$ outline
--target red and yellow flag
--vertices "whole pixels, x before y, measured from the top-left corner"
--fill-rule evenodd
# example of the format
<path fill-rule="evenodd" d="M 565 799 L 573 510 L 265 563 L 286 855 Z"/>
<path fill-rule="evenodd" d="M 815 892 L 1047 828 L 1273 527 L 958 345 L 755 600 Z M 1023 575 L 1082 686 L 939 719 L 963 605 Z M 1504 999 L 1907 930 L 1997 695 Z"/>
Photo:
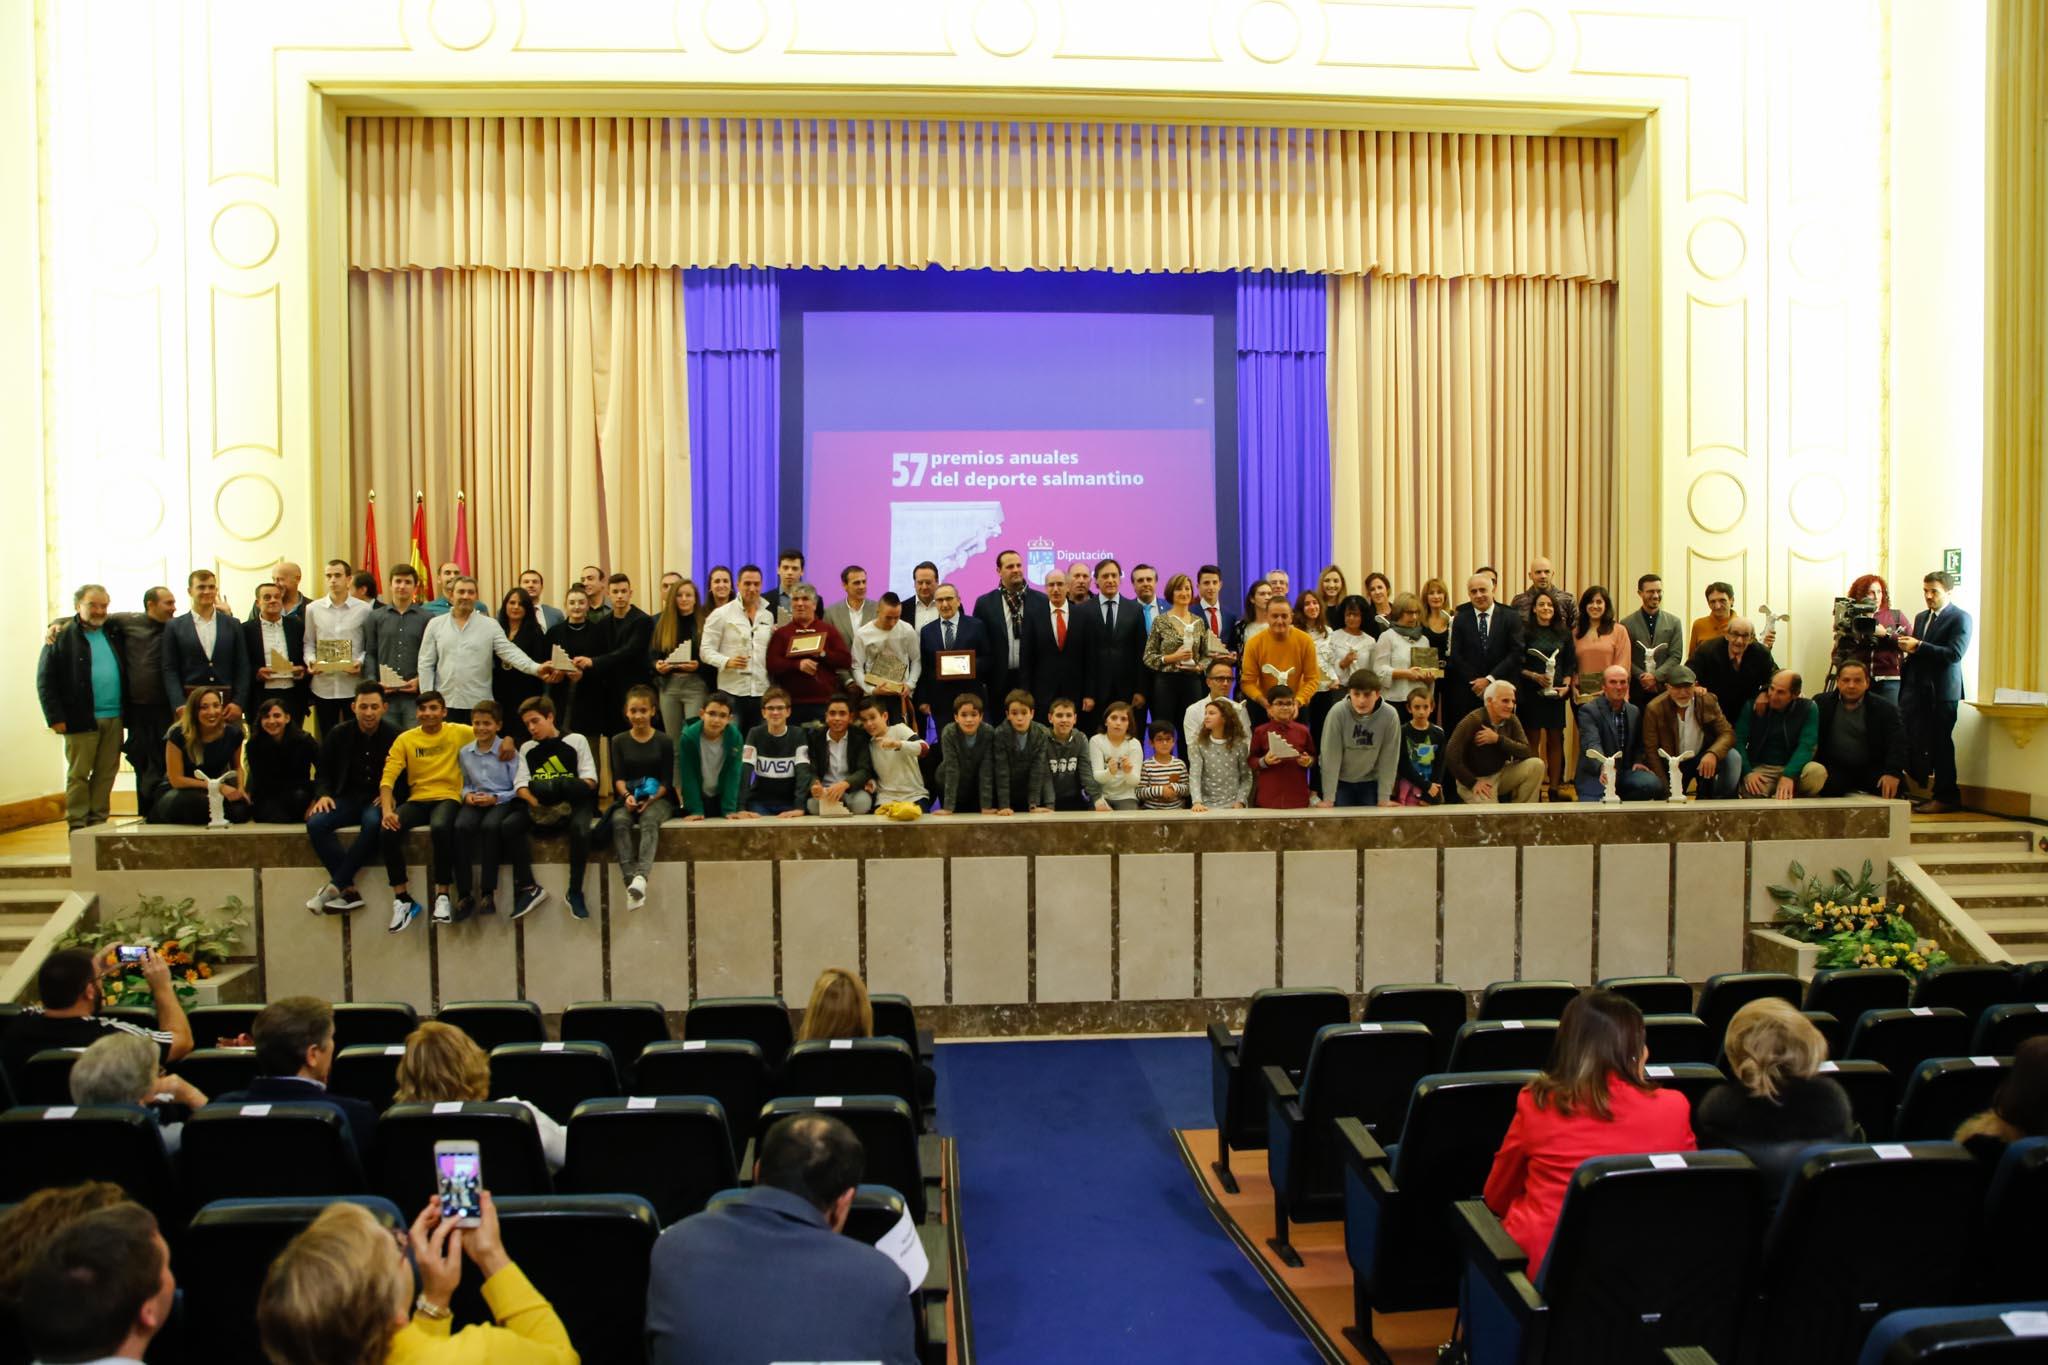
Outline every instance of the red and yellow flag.
<path fill-rule="evenodd" d="M 419 582 L 422 600 L 432 600 L 437 594 L 437 586 L 427 542 L 427 531 L 423 492 L 416 492 L 409 547 L 409 559 Z"/>

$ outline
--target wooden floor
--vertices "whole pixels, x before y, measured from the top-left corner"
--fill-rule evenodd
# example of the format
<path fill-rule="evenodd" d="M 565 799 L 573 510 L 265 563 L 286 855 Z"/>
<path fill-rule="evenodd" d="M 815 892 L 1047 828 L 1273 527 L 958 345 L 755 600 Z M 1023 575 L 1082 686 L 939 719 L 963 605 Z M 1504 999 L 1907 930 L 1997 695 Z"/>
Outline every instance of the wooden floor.
<path fill-rule="evenodd" d="M 1365 1359 L 1342 1332 L 1355 1321 L 1351 1271 L 1344 1250 L 1341 1221 L 1292 1225 L 1289 1239 L 1304 1263 L 1299 1269 L 1285 1266 L 1266 1243 L 1274 1230 L 1272 1195 L 1263 1151 L 1234 1155 L 1232 1169 L 1241 1191 L 1234 1195 L 1223 1191 L 1210 1168 L 1218 1149 L 1216 1130 L 1176 1130 L 1183 1154 L 1212 1212 L 1261 1271 L 1310 1338 L 1329 1361 L 1361 1362 Z M 1430 1365 L 1454 1329 L 1453 1309 L 1379 1315 L 1374 1323 L 1377 1339 L 1397 1365 Z"/>
<path fill-rule="evenodd" d="M 69 854 L 68 830 L 62 820 L 8 831 L 0 834 L 0 856 L 35 857 L 63 857 Z M 128 817 L 117 815 L 112 818 L 118 821 Z"/>

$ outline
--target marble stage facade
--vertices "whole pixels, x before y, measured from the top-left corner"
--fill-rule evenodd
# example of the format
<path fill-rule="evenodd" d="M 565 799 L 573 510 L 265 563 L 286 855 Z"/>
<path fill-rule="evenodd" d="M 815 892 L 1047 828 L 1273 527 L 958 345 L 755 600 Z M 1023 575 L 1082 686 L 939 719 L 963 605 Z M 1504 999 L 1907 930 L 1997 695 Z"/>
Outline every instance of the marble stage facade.
<path fill-rule="evenodd" d="M 325 878 L 299 828 L 249 825 L 218 832 L 134 824 L 99 827 L 73 836 L 75 884 L 99 894 L 101 914 L 121 914 L 143 893 L 196 898 L 203 909 L 236 895 L 255 909 L 248 953 L 259 969 L 262 995 L 411 1001 L 423 1012 L 446 1000 L 525 997 L 552 1013 L 579 999 L 654 999 L 677 1011 L 697 996 L 780 993 L 800 1007 L 819 968 L 855 965 L 876 990 L 906 992 L 940 1033 L 958 1036 L 1180 1030 L 1232 1017 L 1258 987 L 1446 981 L 1475 990 L 1494 980 L 1676 973 L 1693 980 L 1742 967 L 1749 924 L 1773 917 L 1768 889 L 1794 860 L 1822 869 L 1905 853 L 1909 810 L 1903 802 L 1850 799 L 1637 805 L 934 818 L 904 825 L 869 819 L 666 826 L 646 907 L 630 913 L 609 856 L 595 856 L 585 881 L 593 916 L 576 922 L 559 899 L 516 925 L 498 917 L 389 935 L 382 870 L 364 871 L 365 908 L 352 916 L 311 915 L 303 903 Z M 566 870 L 559 842 L 536 846 L 540 881 L 559 894 Z M 424 883 L 425 832 L 412 835 L 416 888 Z"/>

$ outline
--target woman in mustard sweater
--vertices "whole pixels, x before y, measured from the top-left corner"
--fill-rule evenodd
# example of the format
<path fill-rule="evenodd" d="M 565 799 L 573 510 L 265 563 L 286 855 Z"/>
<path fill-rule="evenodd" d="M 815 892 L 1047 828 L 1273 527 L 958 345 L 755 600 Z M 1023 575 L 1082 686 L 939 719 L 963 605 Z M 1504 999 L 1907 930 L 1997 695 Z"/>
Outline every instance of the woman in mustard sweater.
<path fill-rule="evenodd" d="M 557 1313 L 503 1251 L 493 1199 L 485 1192 L 479 1227 L 463 1229 L 441 1219 L 439 1198 L 433 1198 L 412 1225 L 408 1240 L 420 1274 L 421 1293 L 408 1304 L 413 1276 L 398 1242 L 360 1204 L 334 1203 L 290 1243 L 270 1267 L 258 1302 L 257 1317 L 263 1349 L 273 1365 L 532 1365 L 578 1365 L 579 1358 Z M 449 1303 L 459 1282 L 465 1252 L 485 1277 L 481 1290 L 496 1322 L 452 1331 Z"/>

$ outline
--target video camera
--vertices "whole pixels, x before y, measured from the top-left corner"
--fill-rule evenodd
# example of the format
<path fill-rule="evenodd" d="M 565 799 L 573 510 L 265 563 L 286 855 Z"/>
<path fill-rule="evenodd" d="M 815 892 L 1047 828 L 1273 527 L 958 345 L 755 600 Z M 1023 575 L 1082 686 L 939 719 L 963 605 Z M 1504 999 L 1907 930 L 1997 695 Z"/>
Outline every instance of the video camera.
<path fill-rule="evenodd" d="M 1878 634 L 1877 601 L 1874 597 L 1858 598 L 1836 597 L 1833 606 L 1833 631 L 1838 642 L 1845 640 L 1866 645 L 1876 639 Z"/>

